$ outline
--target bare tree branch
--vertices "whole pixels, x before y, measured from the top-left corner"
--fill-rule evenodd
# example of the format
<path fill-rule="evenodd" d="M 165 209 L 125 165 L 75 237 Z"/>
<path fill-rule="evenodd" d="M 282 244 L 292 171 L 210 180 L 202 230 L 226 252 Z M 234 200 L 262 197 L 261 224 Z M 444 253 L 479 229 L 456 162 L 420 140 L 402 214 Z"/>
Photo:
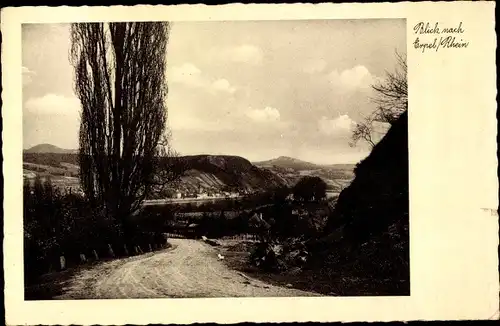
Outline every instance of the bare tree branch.
<path fill-rule="evenodd" d="M 372 148 L 376 145 L 372 137 L 374 132 L 373 123 L 373 118 L 369 117 L 364 119 L 364 121 L 357 123 L 354 129 L 351 138 L 351 142 L 348 144 L 352 147 L 355 147 L 360 140 L 367 142 Z"/>
<path fill-rule="evenodd" d="M 385 122 L 393 124 L 402 113 L 407 110 L 408 106 L 407 66 L 406 59 L 396 51 L 397 67 L 395 72 L 386 72 L 386 76 L 384 80 L 373 85 L 372 87 L 376 94 L 371 100 L 378 106 L 374 114 L 374 121 Z"/>
<path fill-rule="evenodd" d="M 375 95 L 372 99 L 373 103 L 378 107 L 367 117 L 357 123 L 353 131 L 351 138 L 350 146 L 353 147 L 361 140 L 366 142 L 373 148 L 376 142 L 373 138 L 377 132 L 374 123 L 376 122 L 387 123 L 391 125 L 396 122 L 400 115 L 408 109 L 407 69 L 406 57 L 404 57 L 396 51 L 397 66 L 395 72 L 386 72 L 386 76 L 384 80 L 372 85 Z"/>

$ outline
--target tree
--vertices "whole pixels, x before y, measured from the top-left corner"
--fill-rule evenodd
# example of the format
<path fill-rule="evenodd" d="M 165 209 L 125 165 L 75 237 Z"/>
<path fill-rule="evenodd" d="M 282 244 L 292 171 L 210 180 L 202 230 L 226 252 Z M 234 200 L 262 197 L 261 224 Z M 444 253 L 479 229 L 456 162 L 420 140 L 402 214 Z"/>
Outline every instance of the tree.
<path fill-rule="evenodd" d="M 101 207 L 106 217 L 113 218 L 122 225 L 122 232 L 128 232 L 127 221 L 130 215 L 137 210 L 156 182 L 155 177 L 155 170 L 158 166 L 157 153 L 162 150 L 158 145 L 166 130 L 167 109 L 165 104 L 167 95 L 166 74 L 166 55 L 169 31 L 169 24 L 164 22 L 136 23 L 76 23 L 71 26 L 71 44 L 70 60 L 74 68 L 75 78 L 74 90 L 81 103 L 81 118 L 79 136 L 79 158 L 81 187 L 94 208 Z"/>
<path fill-rule="evenodd" d="M 24 179 L 23 186 L 23 200 L 24 226 L 24 230 L 23 228 L 25 234 L 31 235 L 32 222 L 35 222 L 34 213 L 34 192 L 31 183 L 29 179 Z"/>
<path fill-rule="evenodd" d="M 371 99 L 373 103 L 377 105 L 377 109 L 372 112 L 369 116 L 363 118 L 362 122 L 357 123 L 353 131 L 351 139 L 350 146 L 353 147 L 361 140 L 369 144 L 372 149 L 375 146 L 377 130 L 376 123 L 393 125 L 402 113 L 406 111 L 408 107 L 407 68 L 406 58 L 396 52 L 397 66 L 395 72 L 386 72 L 385 79 L 371 86 L 375 94 Z"/>
<path fill-rule="evenodd" d="M 176 151 L 171 146 L 171 133 L 168 129 L 161 137 L 158 143 L 156 156 L 154 158 L 154 171 L 152 183 L 154 188 L 152 189 L 155 194 L 162 194 L 172 186 L 179 186 L 179 178 L 188 168 L 187 161 L 180 157 Z"/>
<path fill-rule="evenodd" d="M 43 187 L 44 197 L 47 202 L 51 203 L 54 199 L 55 194 L 55 190 L 52 183 L 50 176 L 47 176 L 44 182 L 43 183 Z"/>
<path fill-rule="evenodd" d="M 370 145 L 371 149 L 375 146 L 375 142 L 373 138 L 374 130 L 373 125 L 373 121 L 371 117 L 367 117 L 361 122 L 356 123 L 356 125 L 353 131 L 351 138 L 350 146 L 353 147 L 356 145 L 359 140 L 363 140 Z"/>
<path fill-rule="evenodd" d="M 319 177 L 304 176 L 294 187 L 293 192 L 294 198 L 298 200 L 305 201 L 318 201 L 326 197 L 326 190 L 327 186 L 325 182 Z"/>
<path fill-rule="evenodd" d="M 34 180 L 33 193 L 33 195 L 36 205 L 41 205 L 41 204 L 43 201 L 45 196 L 43 182 L 40 176 L 40 175 L 37 174 Z"/>
<path fill-rule="evenodd" d="M 408 106 L 407 64 L 406 57 L 404 57 L 396 51 L 397 66 L 395 72 L 386 72 L 386 76 L 384 80 L 371 86 L 376 95 L 372 99 L 378 106 L 374 114 L 374 120 L 391 124 L 391 125 L 395 123 L 400 115 L 407 110 Z"/>
<path fill-rule="evenodd" d="M 279 205 L 283 205 L 285 202 L 291 191 L 290 190 L 286 185 L 282 185 L 273 189 L 273 190 L 271 195 L 273 203 Z"/>

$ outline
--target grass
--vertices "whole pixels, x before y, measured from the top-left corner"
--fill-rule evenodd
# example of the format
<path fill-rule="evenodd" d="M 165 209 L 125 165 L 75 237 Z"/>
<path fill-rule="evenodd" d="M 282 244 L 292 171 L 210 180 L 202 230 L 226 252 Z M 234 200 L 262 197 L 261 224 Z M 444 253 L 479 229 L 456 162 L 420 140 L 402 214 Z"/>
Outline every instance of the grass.
<path fill-rule="evenodd" d="M 307 275 L 305 273 L 295 274 L 296 270 L 289 271 L 289 273 L 270 273 L 264 272 L 249 263 L 249 258 L 251 247 L 255 242 L 251 241 L 229 240 L 220 240 L 223 247 L 225 260 L 224 261 L 229 268 L 245 273 L 252 277 L 273 285 L 286 287 L 290 287 L 306 291 L 311 291 L 323 294 L 333 294 L 321 290 L 325 287 L 311 286 L 317 282 L 313 274 Z"/>
<path fill-rule="evenodd" d="M 297 268 L 293 268 L 285 272 L 279 273 L 272 273 L 264 272 L 249 263 L 249 256 L 253 242 L 248 241 L 230 240 L 222 240 L 221 242 L 224 250 L 225 262 L 228 267 L 238 271 L 243 272 L 252 277 L 277 286 L 287 286 L 301 290 L 314 292 L 328 296 L 410 296 L 410 285 L 408 280 L 378 279 L 358 277 L 350 277 L 347 275 L 332 275 L 326 271 L 322 270 L 308 270 Z"/>
<path fill-rule="evenodd" d="M 33 172 L 37 174 L 41 174 L 53 176 L 65 176 L 65 175 L 69 176 L 78 177 L 78 170 L 72 166 L 68 164 L 69 165 L 63 165 L 56 167 L 48 165 L 39 164 L 26 162 L 23 162 L 23 169 L 29 172 Z"/>

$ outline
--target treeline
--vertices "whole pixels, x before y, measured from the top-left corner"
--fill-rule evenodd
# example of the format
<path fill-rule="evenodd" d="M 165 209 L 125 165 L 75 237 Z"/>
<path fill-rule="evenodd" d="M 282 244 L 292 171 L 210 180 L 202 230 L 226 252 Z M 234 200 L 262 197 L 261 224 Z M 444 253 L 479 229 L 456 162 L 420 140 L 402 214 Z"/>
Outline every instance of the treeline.
<path fill-rule="evenodd" d="M 35 280 L 41 274 L 61 269 L 61 256 L 64 257 L 64 267 L 70 267 L 80 263 L 84 260 L 91 259 L 111 258 L 117 256 L 127 256 L 136 252 L 159 248 L 165 245 L 166 241 L 159 230 L 152 230 L 140 224 L 136 225 L 134 234 L 126 239 L 120 234 L 118 226 L 115 221 L 106 218 L 100 207 L 91 207 L 82 195 L 62 193 L 54 186 L 49 177 L 42 182 L 41 178 L 37 177 L 32 184 L 26 180 L 24 184 L 24 257 L 25 279 L 28 283 Z"/>
<path fill-rule="evenodd" d="M 175 205 L 153 205 L 144 207 L 138 215 L 134 217 L 134 221 L 140 222 L 142 226 L 148 230 L 160 230 L 171 233 L 180 233 L 185 236 L 197 238 L 204 236 L 211 238 L 218 238 L 243 234 L 252 234 L 266 241 L 273 238 L 284 239 L 291 237 L 307 237 L 317 236 L 322 229 L 331 210 L 328 201 L 311 201 L 307 202 L 292 200 L 284 193 L 279 195 L 275 192 L 266 200 L 253 202 L 253 206 L 247 209 L 236 209 L 232 206 L 218 203 L 206 204 L 202 207 L 203 211 L 187 211 L 185 206 Z"/>
<path fill-rule="evenodd" d="M 78 165 L 78 154 L 74 153 L 28 153 L 24 152 L 23 155 L 23 162 L 37 164 L 41 164 L 55 167 L 60 168 L 66 168 L 60 163 L 69 163 L 74 165 Z"/>

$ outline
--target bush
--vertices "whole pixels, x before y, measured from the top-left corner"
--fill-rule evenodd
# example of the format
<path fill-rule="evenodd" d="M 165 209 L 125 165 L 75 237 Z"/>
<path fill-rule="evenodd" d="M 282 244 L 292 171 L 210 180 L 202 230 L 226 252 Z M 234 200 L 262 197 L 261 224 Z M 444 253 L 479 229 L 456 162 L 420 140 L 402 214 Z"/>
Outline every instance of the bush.
<path fill-rule="evenodd" d="M 312 201 L 318 201 L 326 198 L 326 192 L 327 186 L 325 182 L 319 177 L 304 176 L 294 187 L 293 190 L 294 199 L 307 202 Z"/>
<path fill-rule="evenodd" d="M 301 267 L 305 265 L 308 259 L 309 254 L 306 250 L 304 243 L 301 239 L 289 239 L 283 242 L 275 240 L 267 242 L 259 242 L 254 248 L 250 256 L 250 263 L 261 269 L 268 272 L 281 272 L 286 271 L 294 267 Z"/>
<path fill-rule="evenodd" d="M 64 255 L 66 260 L 66 265 L 70 267 L 80 263 L 80 254 L 85 254 L 87 258 L 93 257 L 94 249 L 99 257 L 105 257 L 112 258 L 109 252 L 109 245 L 111 245 L 116 256 L 126 256 L 124 245 L 128 247 L 129 254 L 133 254 L 133 246 L 138 245 L 145 251 L 149 250 L 149 244 L 158 246 L 165 244 L 165 238 L 160 234 L 164 229 L 158 226 L 159 214 L 150 216 L 140 222 L 135 220 L 135 233 L 129 239 L 123 239 L 120 225 L 117 221 L 106 219 L 100 207 L 92 207 L 84 197 L 74 194 L 61 194 L 56 187 L 52 186 L 50 179 L 43 181 L 38 176 L 34 182 L 33 186 L 26 180 L 24 184 L 24 254 L 25 282 L 31 283 L 40 275 L 59 268 L 59 256 Z"/>
<path fill-rule="evenodd" d="M 272 272 L 280 271 L 280 267 L 283 268 L 283 264 L 278 261 L 279 256 L 281 247 L 275 244 L 268 242 L 261 242 L 256 245 L 254 249 L 250 255 L 250 262 L 254 265 L 265 271 Z"/>

